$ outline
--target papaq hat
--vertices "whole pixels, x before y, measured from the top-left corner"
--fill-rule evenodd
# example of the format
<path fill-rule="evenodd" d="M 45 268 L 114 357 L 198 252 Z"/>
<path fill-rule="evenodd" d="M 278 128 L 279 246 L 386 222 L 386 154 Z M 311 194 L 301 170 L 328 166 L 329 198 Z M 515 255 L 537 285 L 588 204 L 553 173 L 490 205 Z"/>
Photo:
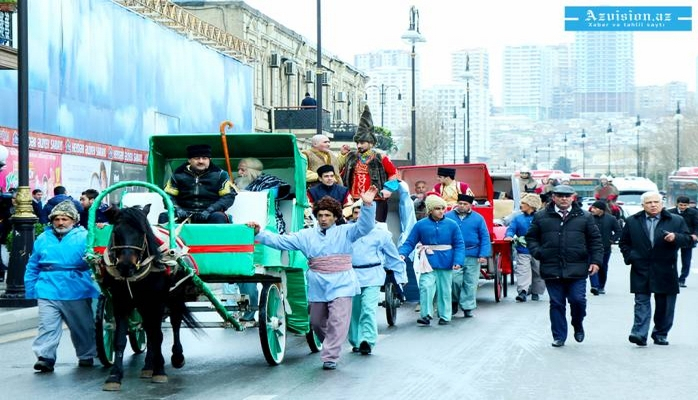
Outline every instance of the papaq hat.
<path fill-rule="evenodd" d="M 61 202 L 54 207 L 49 215 L 49 220 L 53 220 L 56 216 L 66 216 L 70 218 L 76 222 L 79 222 L 79 214 L 76 208 L 71 200 L 66 200 Z"/>
<path fill-rule="evenodd" d="M 324 173 L 331 172 L 335 173 L 334 167 L 331 165 L 327 164 L 319 167 L 316 172 L 320 178 Z"/>
<path fill-rule="evenodd" d="M 368 105 L 366 105 L 360 119 L 359 125 L 356 133 L 353 138 L 353 141 L 356 143 L 363 141 L 375 144 L 377 140 L 374 131 L 374 126 L 372 121 L 372 117 Z"/>
<path fill-rule="evenodd" d="M 457 199 L 457 201 L 463 201 L 473 204 L 473 203 L 475 199 L 474 197 L 466 194 L 458 194 Z"/>
<path fill-rule="evenodd" d="M 446 176 L 452 178 L 450 179 L 455 179 L 456 170 L 453 168 L 439 167 L 437 170 L 437 176 Z"/>
<path fill-rule="evenodd" d="M 186 149 L 187 153 L 187 158 L 206 157 L 210 158 L 212 154 L 212 150 L 210 145 L 202 144 L 189 145 Z"/>

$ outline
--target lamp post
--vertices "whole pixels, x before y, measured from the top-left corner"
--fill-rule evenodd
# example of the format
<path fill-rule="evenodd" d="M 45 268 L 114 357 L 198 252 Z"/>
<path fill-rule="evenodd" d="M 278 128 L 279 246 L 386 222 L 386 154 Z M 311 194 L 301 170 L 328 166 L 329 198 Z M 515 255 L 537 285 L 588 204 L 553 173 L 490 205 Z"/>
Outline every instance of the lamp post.
<path fill-rule="evenodd" d="M 563 172 L 567 173 L 571 171 L 568 171 L 567 168 L 568 164 L 567 155 L 567 132 L 565 132 L 564 135 L 564 153 L 563 151 L 564 159 L 564 165 Z"/>
<path fill-rule="evenodd" d="M 465 108 L 466 112 L 464 115 L 464 131 L 465 129 L 464 139 L 465 143 L 464 144 L 465 149 L 464 156 L 464 163 L 470 163 L 470 96 L 470 87 L 469 83 L 472 76 L 469 67 L 469 56 L 470 55 L 466 54 L 466 68 L 464 77 L 466 81 L 466 93 L 465 98 L 463 104 L 463 108 Z"/>
<path fill-rule="evenodd" d="M 678 171 L 680 167 L 680 123 L 683 118 L 680 107 L 680 103 L 681 102 L 677 101 L 677 106 L 675 116 L 674 118 L 676 122 L 676 171 Z"/>
<path fill-rule="evenodd" d="M 536 147 L 535 150 L 535 163 L 537 169 L 538 159 L 538 147 Z"/>
<path fill-rule="evenodd" d="M 365 88 L 367 89 L 374 88 L 379 89 L 380 100 L 379 105 L 380 103 L 381 115 L 381 127 L 384 127 L 384 106 L 386 102 L 385 98 L 387 90 L 391 88 L 395 88 L 398 92 L 397 100 L 401 100 L 401 93 L 399 87 L 395 85 L 386 85 L 382 84 L 379 86 L 375 85 L 371 85 Z M 368 94 L 366 94 L 366 99 L 368 99 Z"/>
<path fill-rule="evenodd" d="M 416 43 L 420 43 L 426 41 L 419 31 L 419 13 L 416 7 L 412 6 L 410 9 L 410 21 L 408 31 L 400 37 L 406 42 L 411 45 L 411 79 L 412 93 L 411 116 L 411 155 L 412 165 L 416 165 L 416 104 L 415 81 L 415 57 L 416 59 L 415 47 Z"/>
<path fill-rule="evenodd" d="M 586 136 L 585 129 L 582 129 L 581 140 L 582 138 L 582 167 L 583 171 L 582 175 L 585 176 L 586 176 L 585 165 L 585 148 Z"/>
<path fill-rule="evenodd" d="M 316 75 L 316 100 L 317 104 L 316 111 L 316 134 L 320 136 L 323 132 L 322 119 L 323 106 L 322 85 L 322 76 L 324 72 L 322 68 L 322 63 L 321 20 L 321 0 L 317 0 L 316 4 L 317 16 L 316 14 L 317 23 L 316 21 L 317 33 L 317 44 Z"/>
<path fill-rule="evenodd" d="M 637 117 L 635 124 L 636 130 L 636 158 L 637 162 L 636 171 L 636 176 L 639 177 L 641 176 L 641 169 L 640 146 L 640 130 L 641 122 L 640 117 L 638 114 Z"/>
<path fill-rule="evenodd" d="M 611 173 L 611 134 L 613 133 L 613 129 L 611 124 L 610 121 L 607 128 L 608 142 L 608 169 L 607 173 L 610 177 Z"/>
<path fill-rule="evenodd" d="M 453 116 L 452 114 L 453 122 L 453 161 L 454 165 L 457 162 L 456 153 L 457 142 L 456 141 L 457 137 L 456 132 L 456 125 L 457 127 L 456 118 L 457 120 L 456 106 L 454 106 L 453 109 Z"/>

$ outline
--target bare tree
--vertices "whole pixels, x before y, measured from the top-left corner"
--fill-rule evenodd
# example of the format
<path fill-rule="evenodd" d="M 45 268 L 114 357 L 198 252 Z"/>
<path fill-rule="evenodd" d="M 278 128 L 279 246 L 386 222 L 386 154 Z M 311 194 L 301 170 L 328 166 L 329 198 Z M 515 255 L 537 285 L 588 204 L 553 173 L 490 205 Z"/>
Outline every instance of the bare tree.
<path fill-rule="evenodd" d="M 416 143 L 417 162 L 419 165 L 440 164 L 445 151 L 443 143 L 443 139 L 439 135 L 441 124 L 437 116 L 437 111 L 431 107 L 425 106 L 420 106 L 417 111 L 416 137 L 417 137 Z"/>

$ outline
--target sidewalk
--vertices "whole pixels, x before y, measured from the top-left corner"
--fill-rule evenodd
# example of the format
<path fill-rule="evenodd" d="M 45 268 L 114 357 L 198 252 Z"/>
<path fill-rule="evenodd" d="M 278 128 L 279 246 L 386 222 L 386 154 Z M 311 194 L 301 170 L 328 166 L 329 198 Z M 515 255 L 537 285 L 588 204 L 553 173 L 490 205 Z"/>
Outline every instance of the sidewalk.
<path fill-rule="evenodd" d="M 8 334 L 36 328 L 38 324 L 38 307 L 29 307 L 25 308 L 0 308 L 0 335 L 4 335 Z M 5 282 L 0 282 L 0 294 L 4 294 L 6 287 Z"/>

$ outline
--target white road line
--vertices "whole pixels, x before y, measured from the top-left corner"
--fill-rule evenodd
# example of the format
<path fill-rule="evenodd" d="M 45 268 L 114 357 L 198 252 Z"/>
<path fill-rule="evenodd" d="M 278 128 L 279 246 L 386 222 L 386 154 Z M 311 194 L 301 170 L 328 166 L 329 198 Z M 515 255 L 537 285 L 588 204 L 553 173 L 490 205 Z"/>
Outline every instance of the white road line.
<path fill-rule="evenodd" d="M 273 399 L 277 397 L 276 395 L 253 395 L 245 398 L 242 400 L 269 400 Z"/>

